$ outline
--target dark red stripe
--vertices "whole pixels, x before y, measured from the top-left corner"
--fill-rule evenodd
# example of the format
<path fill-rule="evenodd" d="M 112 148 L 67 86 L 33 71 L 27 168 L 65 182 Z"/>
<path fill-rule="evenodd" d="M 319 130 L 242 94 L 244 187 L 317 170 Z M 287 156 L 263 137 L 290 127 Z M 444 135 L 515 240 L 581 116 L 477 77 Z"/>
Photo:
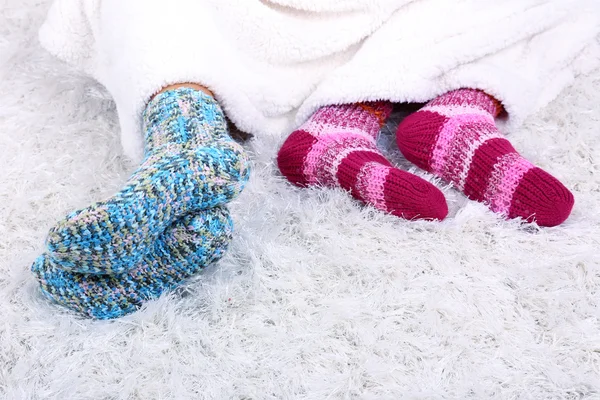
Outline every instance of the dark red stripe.
<path fill-rule="evenodd" d="M 474 154 L 467 178 L 465 183 L 464 192 L 469 198 L 478 201 L 482 201 L 485 193 L 495 165 L 499 158 L 509 153 L 515 153 L 516 151 L 509 141 L 504 138 L 495 138 L 487 141 L 478 148 Z"/>
<path fill-rule="evenodd" d="M 379 154 L 362 150 L 364 151 L 356 151 L 351 153 L 346 157 L 344 158 L 339 166 L 336 176 L 341 187 L 351 192 L 356 197 L 364 201 L 356 189 L 358 175 L 364 165 L 370 162 L 378 162 L 387 166 L 391 166 L 391 164 L 385 157 Z"/>

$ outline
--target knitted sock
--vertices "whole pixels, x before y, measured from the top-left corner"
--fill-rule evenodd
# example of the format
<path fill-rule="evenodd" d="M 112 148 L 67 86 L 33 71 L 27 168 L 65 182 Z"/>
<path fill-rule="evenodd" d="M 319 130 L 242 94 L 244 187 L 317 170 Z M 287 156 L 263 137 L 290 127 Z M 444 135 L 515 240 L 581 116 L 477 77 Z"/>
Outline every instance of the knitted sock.
<path fill-rule="evenodd" d="M 241 146 L 233 141 L 228 133 L 225 118 L 217 102 L 211 97 L 199 91 L 188 88 L 181 88 L 161 93 L 149 102 L 143 117 L 143 123 L 146 139 L 146 156 L 141 166 L 132 176 L 123 190 L 110 199 L 71 214 L 52 229 L 47 240 L 48 253 L 62 269 L 86 273 L 109 274 L 120 274 L 136 266 L 158 236 L 178 218 L 187 214 L 227 203 L 241 192 L 249 176 L 248 160 Z"/>
<path fill-rule="evenodd" d="M 452 183 L 473 200 L 484 202 L 494 211 L 512 218 L 519 217 L 531 222 L 535 220 L 540 226 L 556 226 L 567 219 L 573 207 L 574 199 L 570 191 L 555 178 L 520 156 L 510 143 L 499 131 L 495 125 L 494 119 L 503 109 L 494 98 L 478 90 L 462 89 L 441 96 L 427 104 L 425 108 L 405 119 L 398 129 L 397 140 L 401 151 L 410 162 Z"/>
<path fill-rule="evenodd" d="M 381 210 L 406 219 L 444 219 L 448 211 L 444 196 L 435 186 L 416 176 L 393 167 L 376 147 L 376 137 L 392 109 L 391 104 L 382 102 L 323 107 L 287 139 L 278 155 L 278 164 L 282 173 L 292 183 L 301 186 L 320 185 L 330 187 L 338 186 L 349 191 L 352 196 Z"/>
<path fill-rule="evenodd" d="M 147 254 L 143 256 L 135 268 L 121 275 L 99 275 L 78 273 L 64 270 L 47 254 L 40 256 L 32 266 L 32 270 L 40 283 L 43 293 L 52 300 L 68 308 L 93 318 L 102 319 L 118 318 L 135 311 L 146 301 L 157 298 L 165 291 L 174 288 L 206 266 L 220 259 L 225 252 L 232 237 L 233 224 L 225 207 L 218 207 L 202 211 L 195 215 L 187 215 L 178 220 L 159 237 Z"/>

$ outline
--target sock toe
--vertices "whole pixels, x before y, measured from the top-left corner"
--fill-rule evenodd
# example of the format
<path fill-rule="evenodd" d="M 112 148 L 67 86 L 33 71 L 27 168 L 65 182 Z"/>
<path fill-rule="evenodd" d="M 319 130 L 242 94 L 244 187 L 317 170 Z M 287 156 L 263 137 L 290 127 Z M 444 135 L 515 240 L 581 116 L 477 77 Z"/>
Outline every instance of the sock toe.
<path fill-rule="evenodd" d="M 217 207 L 194 215 L 186 215 L 167 230 L 155 243 L 153 248 L 133 270 L 119 275 L 97 275 L 74 272 L 62 269 L 49 254 L 42 255 L 33 264 L 31 270 L 38 281 L 44 295 L 59 304 L 72 310 L 97 319 L 109 319 L 121 317 L 135 311 L 150 299 L 158 298 L 164 292 L 177 286 L 206 266 L 220 259 L 224 254 L 232 238 L 233 224 L 226 208 Z"/>
<path fill-rule="evenodd" d="M 570 215 L 574 205 L 574 196 L 560 181 L 545 171 L 536 167 L 529 171 L 523 178 L 519 184 L 514 194 L 512 203 L 509 214 L 510 218 L 520 217 L 525 219 L 530 222 L 534 221 L 541 226 L 550 227 L 559 225 L 565 221 Z"/>
<path fill-rule="evenodd" d="M 445 197 L 443 193 L 438 189 L 435 186 L 431 185 L 430 190 L 424 194 L 424 199 L 428 202 L 429 206 L 429 213 L 424 213 L 422 218 L 433 220 L 444 220 L 447 216 L 449 211 L 447 202 Z"/>
<path fill-rule="evenodd" d="M 289 182 L 297 186 L 305 186 L 309 184 L 308 180 L 303 172 L 303 168 L 310 149 L 317 141 L 317 138 L 305 131 L 301 130 L 297 130 L 290 135 L 278 153 L 277 160 L 278 166 L 282 174 L 287 178 Z"/>
<path fill-rule="evenodd" d="M 122 220 L 123 226 L 118 225 L 115 218 L 111 218 L 110 205 L 99 203 L 86 209 L 73 212 L 51 229 L 46 240 L 47 252 L 62 269 L 93 274 L 119 274 L 126 271 L 138 263 L 145 254 L 145 251 L 141 251 L 143 246 L 134 246 L 134 243 L 143 243 L 150 228 L 136 222 Z M 132 230 L 132 226 L 138 226 L 138 229 Z"/>
<path fill-rule="evenodd" d="M 60 269 L 52 262 L 52 258 L 45 253 L 33 263 L 31 270 L 39 283 L 43 294 L 49 299 L 69 309 L 83 314 L 88 317 L 99 319 L 109 319 L 121 317 L 137 310 L 142 303 L 142 299 L 135 292 L 122 289 L 114 290 L 118 286 L 110 282 L 117 282 L 115 277 L 104 277 L 74 273 Z"/>
<path fill-rule="evenodd" d="M 416 176 L 397 169 L 392 169 L 386 181 L 385 194 L 385 201 L 388 211 L 392 214 L 410 220 L 420 219 L 429 220 L 441 220 L 445 219 L 448 213 L 448 207 L 444 194 L 436 187 L 432 184 Z"/>

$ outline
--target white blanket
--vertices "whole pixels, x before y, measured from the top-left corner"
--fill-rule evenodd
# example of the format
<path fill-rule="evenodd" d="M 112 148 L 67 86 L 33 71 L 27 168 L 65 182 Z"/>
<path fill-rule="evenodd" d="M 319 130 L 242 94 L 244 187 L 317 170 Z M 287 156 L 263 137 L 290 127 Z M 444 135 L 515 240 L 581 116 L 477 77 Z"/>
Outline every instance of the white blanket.
<path fill-rule="evenodd" d="M 550 101 L 578 75 L 600 64 L 600 2 L 596 0 L 172 0 L 56 0 L 40 33 L 41 42 L 49 51 L 93 77 L 105 86 L 116 102 L 121 124 L 124 151 L 133 158 L 139 160 L 143 149 L 140 116 L 149 97 L 167 84 L 181 82 L 198 82 L 207 86 L 214 92 L 233 122 L 242 130 L 255 134 L 283 135 L 304 120 L 320 105 L 367 100 L 387 99 L 397 102 L 424 102 L 446 91 L 462 87 L 481 88 L 502 101 L 509 114 L 508 123 L 515 124 Z"/>

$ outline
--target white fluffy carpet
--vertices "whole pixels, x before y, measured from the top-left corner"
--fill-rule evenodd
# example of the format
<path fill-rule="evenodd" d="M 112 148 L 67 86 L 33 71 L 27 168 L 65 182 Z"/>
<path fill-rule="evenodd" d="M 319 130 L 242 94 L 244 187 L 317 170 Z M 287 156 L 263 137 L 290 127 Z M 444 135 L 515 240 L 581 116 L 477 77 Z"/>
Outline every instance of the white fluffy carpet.
<path fill-rule="evenodd" d="M 575 193 L 577 203 L 571 219 L 561 227 L 548 230 L 501 220 L 480 204 L 473 203 L 444 186 L 452 212 L 446 222 L 406 222 L 359 206 L 341 191 L 297 190 L 276 175 L 273 158 L 278 142 L 257 139 L 247 145 L 255 161 L 252 183 L 232 208 L 238 232 L 228 257 L 181 290 L 152 303 L 137 314 L 114 322 L 95 322 L 75 317 L 41 298 L 28 267 L 41 250 L 48 227 L 66 213 L 117 191 L 134 167 L 122 159 L 113 104 L 94 83 L 79 77 L 41 50 L 35 36 L 48 2 L 43 0 L 0 0 L 0 397 L 4 399 L 280 399 L 600 399 L 600 71 L 580 79 L 557 100 L 510 137 L 525 155 L 563 180 Z M 385 135 L 381 142 L 402 163 L 393 149 L 391 136 Z"/>

